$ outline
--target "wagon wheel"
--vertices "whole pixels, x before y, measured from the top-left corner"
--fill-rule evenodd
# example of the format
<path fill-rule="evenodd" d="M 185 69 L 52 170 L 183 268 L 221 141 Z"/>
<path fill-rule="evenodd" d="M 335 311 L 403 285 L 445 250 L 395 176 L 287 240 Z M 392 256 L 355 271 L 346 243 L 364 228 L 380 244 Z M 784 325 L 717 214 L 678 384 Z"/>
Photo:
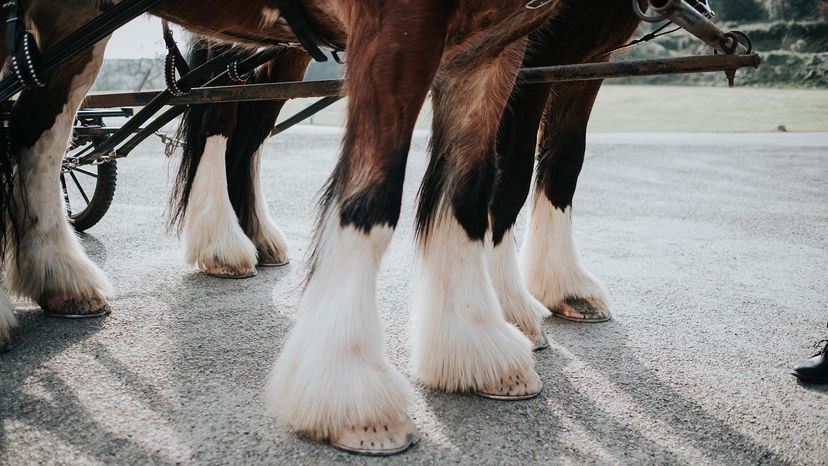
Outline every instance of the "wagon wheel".
<path fill-rule="evenodd" d="M 104 217 L 110 206 L 115 193 L 117 177 L 117 166 L 115 160 L 99 165 L 84 165 L 68 169 L 64 166 L 60 178 L 68 212 L 69 220 L 77 231 L 84 231 L 95 225 Z"/>

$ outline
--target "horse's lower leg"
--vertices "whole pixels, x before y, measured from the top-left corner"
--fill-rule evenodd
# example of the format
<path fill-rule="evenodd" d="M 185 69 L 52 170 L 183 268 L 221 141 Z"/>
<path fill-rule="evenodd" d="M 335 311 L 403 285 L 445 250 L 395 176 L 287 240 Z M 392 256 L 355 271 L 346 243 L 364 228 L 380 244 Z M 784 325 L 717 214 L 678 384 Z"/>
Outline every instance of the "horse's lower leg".
<path fill-rule="evenodd" d="M 348 121 L 342 155 L 323 197 L 322 215 L 317 229 L 313 261 L 295 325 L 283 347 L 271 375 L 266 397 L 273 411 L 295 430 L 317 438 L 330 438 L 335 445 L 350 451 L 383 454 L 398 452 L 416 442 L 416 430 L 406 413 L 411 397 L 410 385 L 385 357 L 382 326 L 376 309 L 375 290 L 378 269 L 399 217 L 406 160 L 415 121 L 440 58 L 445 38 L 446 12 L 439 2 L 409 2 L 400 7 L 417 11 L 377 12 L 356 1 L 349 17 L 355 22 L 348 44 L 349 58 L 346 80 L 348 87 Z M 404 27 L 406 42 L 380 42 L 381 37 L 391 37 Z M 400 20 L 413 17 L 418 19 L 404 24 Z"/>
<path fill-rule="evenodd" d="M 272 218 L 266 204 L 260 174 L 264 145 L 273 127 L 285 101 L 263 101 L 239 104 L 238 124 L 232 138 L 228 155 L 228 180 L 230 191 L 230 198 L 242 228 L 255 246 L 258 254 L 258 266 L 279 266 L 288 263 L 288 246 L 283 234 Z M 290 49 L 257 71 L 252 82 L 281 82 L 302 80 L 310 59 L 306 53 L 297 49 Z"/>
<path fill-rule="evenodd" d="M 497 150 L 500 171 L 490 211 L 493 249 L 491 254 L 490 267 L 491 277 L 506 318 L 510 322 L 518 326 L 533 343 L 536 350 L 548 347 L 548 340 L 541 327 L 542 318 L 549 314 L 544 306 L 530 294 L 522 279 L 518 266 L 514 227 L 518 215 L 525 202 L 529 192 L 534 164 L 538 129 L 550 88 L 549 84 L 518 84 L 512 92 L 507 107 L 503 113 L 498 133 Z"/>
<path fill-rule="evenodd" d="M 578 177 L 584 161 L 586 129 L 591 110 L 601 82 L 559 84 L 554 88 L 547 104 L 538 156 L 535 190 L 532 202 L 532 214 L 521 254 L 521 266 L 529 291 L 554 314 L 571 320 L 600 322 L 610 318 L 606 292 L 602 284 L 580 264 L 572 237 L 571 207 Z"/>
<path fill-rule="evenodd" d="M 415 308 L 414 365 L 418 376 L 426 385 L 448 391 L 470 391 L 506 399 L 532 397 L 540 391 L 541 383 L 535 371 L 530 342 L 517 328 L 506 321 L 489 274 L 485 242 L 489 225 L 489 208 L 496 176 L 495 138 L 500 118 L 516 75 L 523 48 L 511 47 L 497 58 L 483 63 L 473 70 L 449 71 L 444 67 L 436 79 L 433 91 L 434 112 L 431 161 L 421 189 L 418 214 L 419 278 Z"/>
<path fill-rule="evenodd" d="M 289 263 L 289 251 L 288 244 L 282 232 L 270 215 L 263 189 L 260 172 L 264 148 L 263 146 L 253 154 L 251 163 L 252 173 L 251 179 L 253 198 L 250 222 L 243 226 L 246 233 L 256 247 L 258 255 L 258 266 L 281 266 Z"/>
<path fill-rule="evenodd" d="M 217 277 L 242 278 L 255 275 L 256 249 L 241 227 L 229 198 L 226 168 L 226 155 L 228 148 L 228 141 L 236 126 L 237 104 L 221 104 L 193 110 L 203 114 L 198 124 L 203 125 L 198 134 L 188 137 L 188 142 L 197 146 L 186 150 L 201 151 L 190 191 L 184 216 L 183 232 L 187 262 Z"/>
<path fill-rule="evenodd" d="M 17 324 L 13 313 L 13 308 L 4 286 L 0 283 L 0 350 L 11 340 L 10 330 Z"/>
<path fill-rule="evenodd" d="M 12 236 L 13 243 L 7 249 L 11 255 L 7 260 L 7 283 L 12 293 L 34 300 L 48 313 L 59 315 L 99 315 L 109 311 L 109 305 L 104 295 L 110 287 L 102 272 L 85 254 L 75 233 L 66 218 L 66 208 L 59 180 L 63 158 L 70 136 L 75 113 L 95 78 L 101 64 L 106 41 L 77 56 L 51 73 L 49 87 L 24 91 L 16 102 L 13 126 L 14 146 L 20 149 L 11 210 L 15 232 Z"/>

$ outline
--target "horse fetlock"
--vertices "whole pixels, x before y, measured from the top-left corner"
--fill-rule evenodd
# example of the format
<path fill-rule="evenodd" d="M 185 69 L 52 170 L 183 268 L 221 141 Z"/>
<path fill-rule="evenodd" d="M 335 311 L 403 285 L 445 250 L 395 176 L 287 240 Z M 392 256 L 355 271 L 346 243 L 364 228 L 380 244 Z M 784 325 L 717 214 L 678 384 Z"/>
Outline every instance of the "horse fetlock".
<path fill-rule="evenodd" d="M 258 265 L 263 266 L 278 266 L 285 265 L 289 262 L 287 242 L 282 233 L 275 225 L 269 225 L 265 228 L 264 226 L 260 227 L 258 233 L 251 238 L 257 250 L 258 261 Z"/>
<path fill-rule="evenodd" d="M 508 322 L 518 327 L 523 334 L 533 343 L 533 349 L 538 350 L 546 348 L 550 345 L 548 339 L 542 328 L 542 318 L 548 315 L 549 311 L 537 300 L 528 293 L 528 290 L 522 293 L 508 296 L 499 293 L 500 303 L 503 308 L 505 317 Z"/>
<path fill-rule="evenodd" d="M 292 430 L 315 439 L 328 439 L 338 446 L 349 449 L 362 449 L 398 450 L 406 439 L 406 428 L 401 424 L 411 400 L 411 389 L 409 383 L 382 355 L 369 350 L 357 341 L 346 350 L 340 345 L 330 345 L 331 341 L 321 343 L 310 349 L 307 339 L 296 337 L 303 329 L 296 329 L 283 348 L 271 374 L 265 396 L 270 411 Z M 389 432 L 374 436 L 373 427 L 389 426 Z M 355 427 L 369 427 L 370 433 L 356 434 Z M 359 440 L 368 442 L 360 445 Z"/>
<path fill-rule="evenodd" d="M 194 228 L 189 230 L 185 241 L 187 250 L 186 261 L 211 275 L 232 278 L 243 278 L 255 275 L 255 266 L 257 262 L 256 249 L 252 242 L 243 234 L 236 223 L 234 228 L 216 228 L 209 234 L 199 234 L 205 230 Z"/>
<path fill-rule="evenodd" d="M 521 279 L 521 275 L 517 263 L 517 254 L 513 230 L 509 229 L 505 234 L 500 242 L 494 246 L 490 254 L 489 267 L 491 278 L 506 320 L 515 325 L 533 342 L 534 349 L 538 350 L 548 347 L 548 340 L 541 326 L 542 319 L 548 315 L 549 311 L 536 299 L 531 295 Z"/>
<path fill-rule="evenodd" d="M 606 321 L 610 318 L 607 293 L 602 283 L 582 266 L 576 251 L 572 235 L 571 208 L 562 209 L 555 207 L 544 195 L 539 195 L 535 203 L 530 226 L 527 231 L 520 259 L 521 271 L 528 290 L 538 301 L 555 315 L 575 321 L 594 322 Z"/>

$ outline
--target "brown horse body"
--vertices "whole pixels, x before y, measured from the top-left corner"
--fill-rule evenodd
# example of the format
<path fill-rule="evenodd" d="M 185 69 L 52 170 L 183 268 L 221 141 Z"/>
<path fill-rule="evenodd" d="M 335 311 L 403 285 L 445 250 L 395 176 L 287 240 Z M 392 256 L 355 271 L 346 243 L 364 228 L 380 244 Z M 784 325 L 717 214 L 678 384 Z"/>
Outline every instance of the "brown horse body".
<path fill-rule="evenodd" d="M 629 6 L 606 0 L 553 0 L 536 8 L 538 1 L 342 0 L 305 2 L 310 19 L 328 39 L 347 45 L 348 122 L 340 159 L 324 192 L 310 273 L 294 329 L 283 344 L 265 393 L 269 408 L 295 430 L 357 452 L 384 454 L 399 452 L 416 442 L 417 432 L 406 413 L 411 397 L 409 384 L 384 356 L 382 330 L 375 306 L 375 282 L 381 259 L 399 217 L 405 166 L 415 120 L 430 90 L 434 106 L 431 160 L 422 185 L 417 216 L 419 278 L 414 314 L 413 361 L 415 376 L 426 386 L 448 391 L 466 391 L 497 399 L 516 400 L 536 396 L 542 388 L 530 350 L 546 343 L 539 321 L 549 308 L 568 318 L 597 321 L 608 318 L 604 287 L 579 265 L 571 240 L 569 208 L 583 157 L 584 130 L 599 84 L 515 85 L 519 66 L 583 61 L 627 38 L 637 23 Z M 10 291 L 36 300 L 47 312 L 69 316 L 108 313 L 105 278 L 83 253 L 65 218 L 57 177 L 74 115 L 100 66 L 103 44 L 67 62 L 53 74 L 48 87 L 24 91 L 15 107 L 13 152 L 7 156 L 18 167 L 7 207 L 13 226 L 14 256 L 6 261 Z M 152 12 L 206 36 L 257 46 L 296 41 L 271 1 L 180 0 L 163 2 Z M 44 48 L 99 12 L 97 0 L 32 0 L 25 6 Z M 523 266 L 529 288 L 520 282 L 513 230 L 515 218 L 528 193 L 539 124 L 543 123 L 532 223 L 526 242 Z M 221 160 L 236 127 L 203 135 L 214 159 Z M 198 184 L 200 164 L 188 182 Z M 533 35 L 529 53 L 525 53 L 529 33 Z"/>

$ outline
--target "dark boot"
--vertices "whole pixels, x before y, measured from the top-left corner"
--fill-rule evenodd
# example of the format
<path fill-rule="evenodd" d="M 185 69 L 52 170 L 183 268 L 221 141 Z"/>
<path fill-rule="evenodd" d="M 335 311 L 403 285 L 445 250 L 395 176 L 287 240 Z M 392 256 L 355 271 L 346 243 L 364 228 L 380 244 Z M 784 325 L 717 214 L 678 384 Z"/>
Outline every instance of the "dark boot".
<path fill-rule="evenodd" d="M 801 362 L 794 367 L 791 373 L 799 379 L 802 383 L 815 384 L 828 384 L 828 340 L 822 340 L 815 346 L 823 345 L 822 349 L 812 357 Z"/>

